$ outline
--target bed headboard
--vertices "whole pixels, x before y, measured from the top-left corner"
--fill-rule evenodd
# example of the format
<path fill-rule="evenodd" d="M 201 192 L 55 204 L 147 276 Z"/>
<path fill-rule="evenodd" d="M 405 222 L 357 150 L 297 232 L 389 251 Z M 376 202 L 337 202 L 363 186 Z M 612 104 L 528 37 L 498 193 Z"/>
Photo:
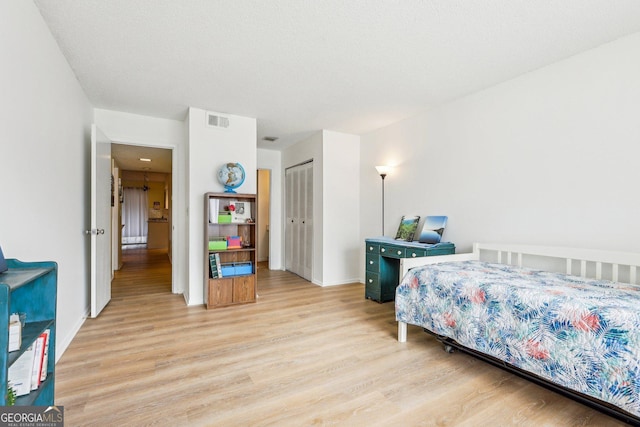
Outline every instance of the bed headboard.
<path fill-rule="evenodd" d="M 473 243 L 473 252 L 460 254 L 428 257 L 401 259 L 400 270 L 400 279 L 410 269 L 420 265 L 425 265 L 443 262 L 471 260 L 480 260 L 540 269 L 551 271 L 557 271 L 578 276 L 635 284 L 640 284 L 638 272 L 640 268 L 640 253 L 631 253 L 586 249 L 510 244 Z"/>

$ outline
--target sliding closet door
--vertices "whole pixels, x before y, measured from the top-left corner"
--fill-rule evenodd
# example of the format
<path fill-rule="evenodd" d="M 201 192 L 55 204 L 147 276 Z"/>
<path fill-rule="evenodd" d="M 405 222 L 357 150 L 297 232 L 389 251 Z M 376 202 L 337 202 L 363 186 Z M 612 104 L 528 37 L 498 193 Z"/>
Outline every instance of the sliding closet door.
<path fill-rule="evenodd" d="M 312 277 L 312 264 L 313 256 L 312 252 L 313 230 L 313 163 L 310 162 L 287 169 L 285 175 L 286 197 L 285 204 L 286 216 L 285 239 L 285 268 L 309 281 Z"/>
<path fill-rule="evenodd" d="M 313 244 L 313 181 L 313 163 L 308 163 L 306 169 L 300 173 L 304 175 L 304 196 L 300 197 L 301 206 L 304 205 L 304 208 L 301 207 L 301 223 L 302 221 L 301 232 L 304 234 L 301 238 L 301 262 L 302 272 L 301 276 L 310 281 L 312 280 Z"/>

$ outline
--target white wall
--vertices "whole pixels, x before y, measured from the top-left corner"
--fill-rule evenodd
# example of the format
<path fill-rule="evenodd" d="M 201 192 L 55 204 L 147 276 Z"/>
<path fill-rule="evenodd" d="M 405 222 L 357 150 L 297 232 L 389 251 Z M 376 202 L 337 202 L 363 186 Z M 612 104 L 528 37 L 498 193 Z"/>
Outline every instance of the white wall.
<path fill-rule="evenodd" d="M 359 203 L 360 183 L 360 136 L 324 130 L 323 135 L 323 241 L 323 286 L 358 282 L 360 269 L 360 254 L 362 250 L 363 244 L 359 237 L 360 207 Z"/>
<path fill-rule="evenodd" d="M 283 189 L 283 174 L 281 158 L 281 152 L 273 150 L 257 149 L 257 167 L 260 169 L 266 169 L 270 170 L 271 185 L 270 190 L 270 201 L 269 262 L 269 268 L 273 270 L 280 270 L 284 269 L 283 256 L 283 224 L 284 226 L 282 187 Z"/>
<path fill-rule="evenodd" d="M 95 123 L 112 142 L 125 144 L 169 149 L 173 151 L 173 168 L 175 172 L 172 176 L 173 201 L 172 206 L 172 253 L 172 270 L 173 292 L 178 293 L 184 293 L 185 299 L 188 300 L 188 265 L 187 196 L 188 192 L 187 183 L 187 172 L 189 168 L 186 147 L 187 135 L 185 122 L 151 117 L 134 114 L 101 109 L 95 109 Z"/>
<path fill-rule="evenodd" d="M 449 221 L 444 238 L 456 244 L 458 252 L 469 251 L 473 241 L 528 243 L 640 252 L 640 228 L 637 223 L 640 201 L 638 194 L 640 146 L 640 34 L 634 34 L 525 75 L 362 137 L 361 158 L 361 238 L 380 235 L 380 178 L 373 167 L 378 164 L 395 163 L 399 166 L 386 178 L 386 236 L 393 236 L 402 214 L 449 215 Z"/>
<path fill-rule="evenodd" d="M 188 116 L 189 142 L 188 152 L 189 164 L 189 174 L 188 178 L 189 194 L 188 216 L 189 220 L 189 290 L 188 305 L 202 304 L 204 300 L 204 199 L 204 194 L 208 192 L 223 192 L 225 187 L 217 180 L 217 173 L 224 164 L 230 162 L 239 162 L 245 170 L 246 176 L 244 183 L 236 192 L 253 194 L 257 193 L 257 128 L 255 119 L 227 114 L 215 113 L 229 118 L 230 126 L 225 129 L 211 127 L 206 124 L 206 111 L 190 107 Z"/>
<path fill-rule="evenodd" d="M 56 359 L 60 357 L 81 325 L 89 307 L 88 281 L 89 277 L 88 265 L 89 239 L 83 233 L 90 225 L 89 209 L 90 179 L 89 161 L 92 108 L 84 93 L 33 3 L 25 1 L 1 1 L 0 6 L 0 94 L 0 180 L 2 184 L 2 204 L 0 208 L 0 242 L 6 257 L 30 261 L 56 261 L 58 266 L 57 328 Z"/>
<path fill-rule="evenodd" d="M 359 278 L 360 262 L 359 256 L 363 244 L 360 238 L 360 207 L 358 201 L 360 186 L 359 164 L 360 152 L 360 136 L 324 130 L 284 150 L 282 156 L 283 177 L 286 169 L 306 161 L 313 159 L 313 216 L 313 265 L 312 282 L 322 286 L 326 286 L 357 282 Z M 283 178 L 281 192 L 285 194 Z M 284 212 L 284 199 L 281 211 Z"/>

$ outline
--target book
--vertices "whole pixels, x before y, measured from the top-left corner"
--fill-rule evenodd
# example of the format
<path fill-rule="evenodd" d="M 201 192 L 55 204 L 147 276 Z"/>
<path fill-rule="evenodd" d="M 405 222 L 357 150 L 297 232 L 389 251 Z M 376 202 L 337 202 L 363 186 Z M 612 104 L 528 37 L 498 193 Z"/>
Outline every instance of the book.
<path fill-rule="evenodd" d="M 22 340 L 21 342 L 22 334 L 22 325 L 20 321 L 19 317 L 20 316 L 16 313 L 10 315 L 9 333 L 9 337 L 8 350 L 10 352 L 19 350 L 21 348 Z"/>
<path fill-rule="evenodd" d="M 32 391 L 37 389 L 40 385 L 40 381 L 42 365 L 44 354 L 44 346 L 45 336 L 41 334 L 36 340 L 34 344 L 34 349 L 33 364 L 31 372 L 31 377 L 30 388 Z"/>
<path fill-rule="evenodd" d="M 227 236 L 227 248 L 230 249 L 238 249 L 242 248 L 242 240 L 240 236 Z"/>
<path fill-rule="evenodd" d="M 47 376 L 48 366 L 49 348 L 50 342 L 50 330 L 46 329 L 42 334 L 45 338 L 44 343 L 44 352 L 41 370 L 40 377 L 40 384 L 45 380 Z"/>
<path fill-rule="evenodd" d="M 211 198 L 209 198 L 209 223 L 213 224 L 217 224 L 218 222 L 219 203 L 219 199 Z"/>
<path fill-rule="evenodd" d="M 426 216 L 421 233 L 420 232 L 419 241 L 421 243 L 425 243 L 434 244 L 440 242 L 447 223 L 447 216 Z"/>
<path fill-rule="evenodd" d="M 16 396 L 20 396 L 29 394 L 31 390 L 31 378 L 33 366 L 34 354 L 34 346 L 32 345 L 8 368 L 8 379 L 11 383 L 15 392 Z"/>
<path fill-rule="evenodd" d="M 216 259 L 215 255 L 217 255 L 215 253 L 209 255 L 210 269 L 210 278 L 218 278 L 218 272 Z"/>
<path fill-rule="evenodd" d="M 219 253 L 215 253 L 216 264 L 217 266 L 217 272 L 219 278 L 223 277 L 221 266 L 220 255 Z"/>
<path fill-rule="evenodd" d="M 401 240 L 409 242 L 413 241 L 414 235 L 417 229 L 420 217 L 418 216 L 402 216 L 400 224 L 396 235 L 395 240 Z"/>

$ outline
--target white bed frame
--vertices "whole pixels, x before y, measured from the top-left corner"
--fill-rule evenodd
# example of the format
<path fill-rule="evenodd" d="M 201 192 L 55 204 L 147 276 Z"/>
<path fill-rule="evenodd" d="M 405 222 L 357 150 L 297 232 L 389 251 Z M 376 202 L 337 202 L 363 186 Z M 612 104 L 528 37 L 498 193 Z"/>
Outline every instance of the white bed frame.
<path fill-rule="evenodd" d="M 471 253 L 413 258 L 404 258 L 400 260 L 400 282 L 409 269 L 420 266 L 445 262 L 473 260 L 480 260 L 515 265 L 521 267 L 532 267 L 544 270 L 555 271 L 560 259 L 562 273 L 578 275 L 573 272 L 579 270 L 579 276 L 600 279 L 604 279 L 638 285 L 638 269 L 640 269 L 640 253 L 629 253 L 584 249 L 507 244 L 491 244 L 475 243 Z M 407 338 L 407 324 L 403 322 L 398 322 L 398 341 L 405 342 Z"/>

